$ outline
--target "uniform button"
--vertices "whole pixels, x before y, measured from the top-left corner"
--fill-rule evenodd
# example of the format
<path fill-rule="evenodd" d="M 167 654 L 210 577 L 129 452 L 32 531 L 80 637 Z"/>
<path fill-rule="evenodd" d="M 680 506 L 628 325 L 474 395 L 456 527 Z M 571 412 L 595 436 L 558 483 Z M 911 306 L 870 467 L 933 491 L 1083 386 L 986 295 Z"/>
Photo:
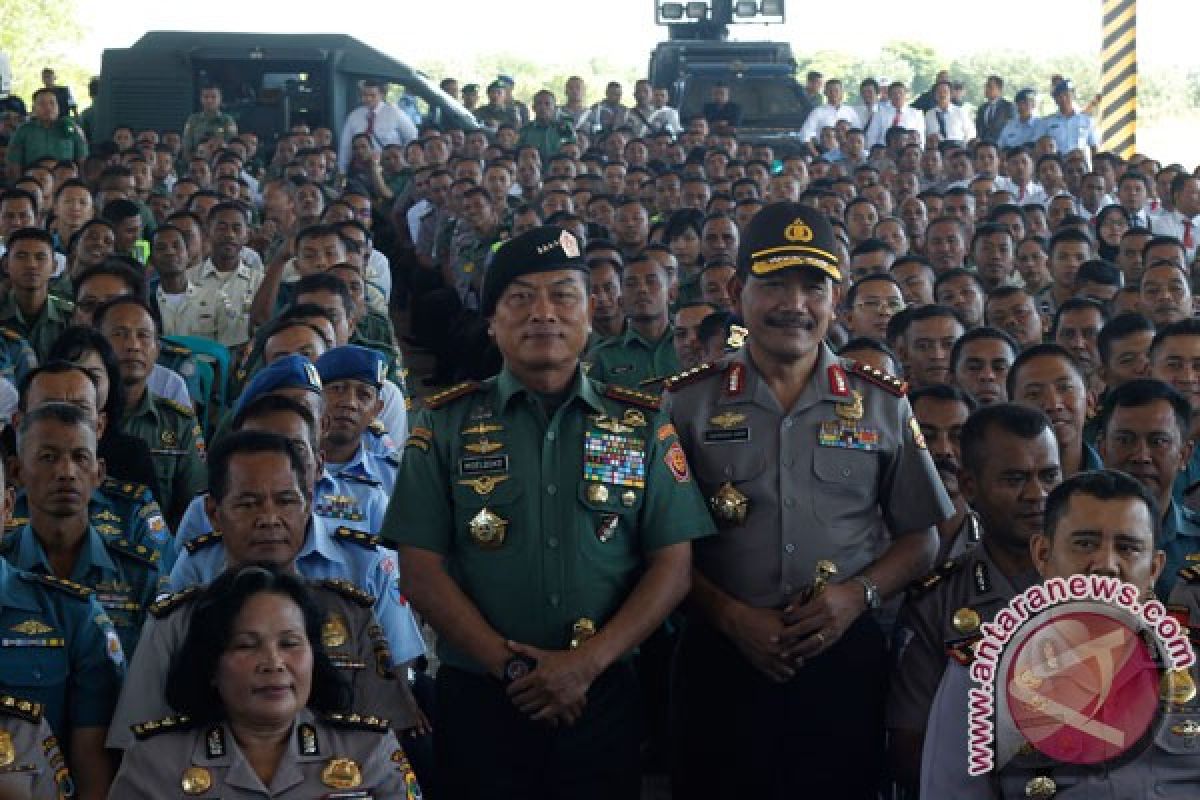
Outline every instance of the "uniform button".
<path fill-rule="evenodd" d="M 558 547 L 558 539 L 555 537 L 549 537 L 547 540 L 547 546 L 552 549 Z"/>
<path fill-rule="evenodd" d="M 793 426 L 793 420 L 790 418 L 786 418 L 783 423 L 785 428 L 789 428 Z"/>
<path fill-rule="evenodd" d="M 847 468 L 843 468 L 841 471 L 842 476 L 845 477 L 849 477 L 851 474 L 851 469 Z"/>
<path fill-rule="evenodd" d="M 795 500 L 792 498 L 788 498 L 784 500 L 784 505 L 789 508 L 793 507 L 795 504 Z"/>
<path fill-rule="evenodd" d="M 555 607 L 559 606 L 560 602 L 560 596 L 557 594 L 552 594 L 548 598 L 551 606 Z"/>
<path fill-rule="evenodd" d="M 726 465 L 723 471 L 725 476 L 732 476 L 733 471 L 731 465 Z"/>
<path fill-rule="evenodd" d="M 546 435 L 547 440 L 552 441 L 556 439 L 556 431 L 548 431 Z"/>
<path fill-rule="evenodd" d="M 795 550 L 795 546 L 792 542 L 785 545 L 785 552 L 789 553 L 793 553 Z"/>
<path fill-rule="evenodd" d="M 547 494 L 554 496 L 557 492 L 557 487 L 553 484 L 549 484 L 546 488 Z"/>

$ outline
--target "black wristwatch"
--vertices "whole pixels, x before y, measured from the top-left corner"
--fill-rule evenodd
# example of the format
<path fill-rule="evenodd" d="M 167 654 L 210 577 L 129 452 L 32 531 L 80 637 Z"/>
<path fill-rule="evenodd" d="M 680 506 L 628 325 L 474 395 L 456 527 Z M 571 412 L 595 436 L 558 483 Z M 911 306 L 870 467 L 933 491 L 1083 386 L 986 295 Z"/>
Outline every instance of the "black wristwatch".
<path fill-rule="evenodd" d="M 520 655 L 514 655 L 506 661 L 504 666 L 503 681 L 505 685 L 510 684 L 517 680 L 526 676 L 536 668 L 537 662 L 530 658 Z"/>

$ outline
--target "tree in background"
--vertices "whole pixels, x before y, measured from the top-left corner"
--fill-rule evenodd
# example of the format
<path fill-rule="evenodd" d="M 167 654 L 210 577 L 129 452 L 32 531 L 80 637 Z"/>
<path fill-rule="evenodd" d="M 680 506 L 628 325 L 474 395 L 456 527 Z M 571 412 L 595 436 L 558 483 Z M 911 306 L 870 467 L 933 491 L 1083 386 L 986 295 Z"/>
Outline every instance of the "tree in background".
<path fill-rule="evenodd" d="M 21 97 L 29 104 L 34 90 L 41 86 L 40 73 L 45 66 L 55 68 L 60 85 L 68 85 L 82 108 L 86 103 L 86 85 L 90 74 L 85 67 L 74 61 L 74 50 L 83 38 L 84 30 L 79 20 L 77 0 L 0 0 L 0 50 L 7 54 L 12 66 L 14 77 L 12 93 Z"/>

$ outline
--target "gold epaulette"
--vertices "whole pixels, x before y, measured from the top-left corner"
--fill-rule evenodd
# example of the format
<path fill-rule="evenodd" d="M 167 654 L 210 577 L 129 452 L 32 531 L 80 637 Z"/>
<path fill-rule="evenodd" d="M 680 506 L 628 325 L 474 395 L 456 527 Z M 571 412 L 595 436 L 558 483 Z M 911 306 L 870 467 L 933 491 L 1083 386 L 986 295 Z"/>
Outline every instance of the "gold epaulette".
<path fill-rule="evenodd" d="M 341 579 L 325 579 L 320 581 L 318 585 L 333 591 L 365 608 L 374 607 L 376 600 L 375 596 L 349 581 Z"/>
<path fill-rule="evenodd" d="M 907 594 L 910 599 L 924 595 L 933 589 L 947 577 L 960 568 L 963 562 L 959 560 L 949 560 L 934 568 L 931 572 L 911 583 L 907 588 Z"/>
<path fill-rule="evenodd" d="M 174 715 L 162 719 L 149 721 L 132 725 L 131 730 L 137 739 L 144 740 L 161 733 L 184 729 L 191 726 L 192 719 L 186 715 Z"/>
<path fill-rule="evenodd" d="M 1200 584 L 1200 566 L 1191 566 L 1182 568 L 1178 572 L 1178 578 L 1188 584 Z"/>
<path fill-rule="evenodd" d="M 375 547 L 379 544 L 381 540 L 379 536 L 362 531 L 342 526 L 336 529 L 334 533 L 335 539 L 345 542 L 353 543 L 362 547 L 370 549 Z"/>
<path fill-rule="evenodd" d="M 159 397 L 163 404 L 185 417 L 195 417 L 194 408 L 180 403 L 170 398 L 163 397 Z"/>
<path fill-rule="evenodd" d="M 614 384 L 607 384 L 602 392 L 605 397 L 628 404 L 656 411 L 661 408 L 661 400 L 659 396 Z"/>
<path fill-rule="evenodd" d="M 198 551 L 222 542 L 222 533 L 215 531 L 199 536 L 184 543 L 185 548 L 189 554 L 194 554 Z"/>
<path fill-rule="evenodd" d="M 142 544 L 134 544 L 125 538 L 115 539 L 105 539 L 105 544 L 111 549 L 115 550 L 123 555 L 153 566 L 158 564 L 160 557 L 160 553 Z"/>
<path fill-rule="evenodd" d="M 88 587 L 70 580 L 59 578 L 55 576 L 38 573 L 21 573 L 22 577 L 63 592 L 79 599 L 87 599 L 93 594 L 92 590 Z"/>
<path fill-rule="evenodd" d="M 858 376 L 870 383 L 896 396 L 901 397 L 906 395 L 908 390 L 907 382 L 864 363 L 851 360 L 847 368 L 849 372 Z"/>
<path fill-rule="evenodd" d="M 156 618 L 165 618 L 188 602 L 202 591 L 202 586 L 193 586 L 166 596 L 148 605 L 148 612 Z"/>
<path fill-rule="evenodd" d="M 723 368 L 721 362 L 710 362 L 669 377 L 664 382 L 664 390 L 671 391 L 690 385 L 707 376 L 720 372 Z"/>
<path fill-rule="evenodd" d="M 357 713 L 326 713 L 319 717 L 323 722 L 336 727 L 355 730 L 360 730 L 383 733 L 390 731 L 390 720 L 372 715 L 361 715 Z"/>
<path fill-rule="evenodd" d="M 0 699 L 0 714 L 7 716 L 17 717 L 35 723 L 39 723 L 43 715 L 43 704 L 7 694 L 1 694 Z"/>
<path fill-rule="evenodd" d="M 424 404 L 427 409 L 435 409 L 440 408 L 459 398 L 466 396 L 480 390 L 482 384 L 472 381 L 468 381 L 456 385 L 425 398 Z"/>
<path fill-rule="evenodd" d="M 122 482 L 107 476 L 102 483 L 100 488 L 102 492 L 119 496 L 134 500 L 144 500 L 149 493 L 148 487 L 144 484 L 129 482 Z"/>

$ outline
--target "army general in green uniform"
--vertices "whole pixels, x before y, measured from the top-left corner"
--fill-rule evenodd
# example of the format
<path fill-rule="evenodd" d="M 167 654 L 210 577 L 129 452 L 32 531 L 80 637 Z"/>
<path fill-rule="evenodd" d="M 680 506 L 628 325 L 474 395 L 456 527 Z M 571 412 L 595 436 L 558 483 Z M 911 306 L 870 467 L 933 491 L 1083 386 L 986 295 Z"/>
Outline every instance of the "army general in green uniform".
<path fill-rule="evenodd" d="M 432 398 L 412 427 L 382 535 L 400 546 L 402 590 L 438 632 L 442 665 L 438 675 L 438 784 L 449 798 L 637 798 L 639 794 L 639 701 L 629 653 L 665 619 L 687 590 L 692 540 L 713 531 L 677 437 L 652 395 L 597 383 L 582 373 L 579 358 L 588 334 L 589 298 L 587 276 L 576 237 L 557 228 L 541 226 L 499 248 L 484 285 L 482 307 L 505 363 L 499 376 L 480 384 L 462 384 Z"/>

